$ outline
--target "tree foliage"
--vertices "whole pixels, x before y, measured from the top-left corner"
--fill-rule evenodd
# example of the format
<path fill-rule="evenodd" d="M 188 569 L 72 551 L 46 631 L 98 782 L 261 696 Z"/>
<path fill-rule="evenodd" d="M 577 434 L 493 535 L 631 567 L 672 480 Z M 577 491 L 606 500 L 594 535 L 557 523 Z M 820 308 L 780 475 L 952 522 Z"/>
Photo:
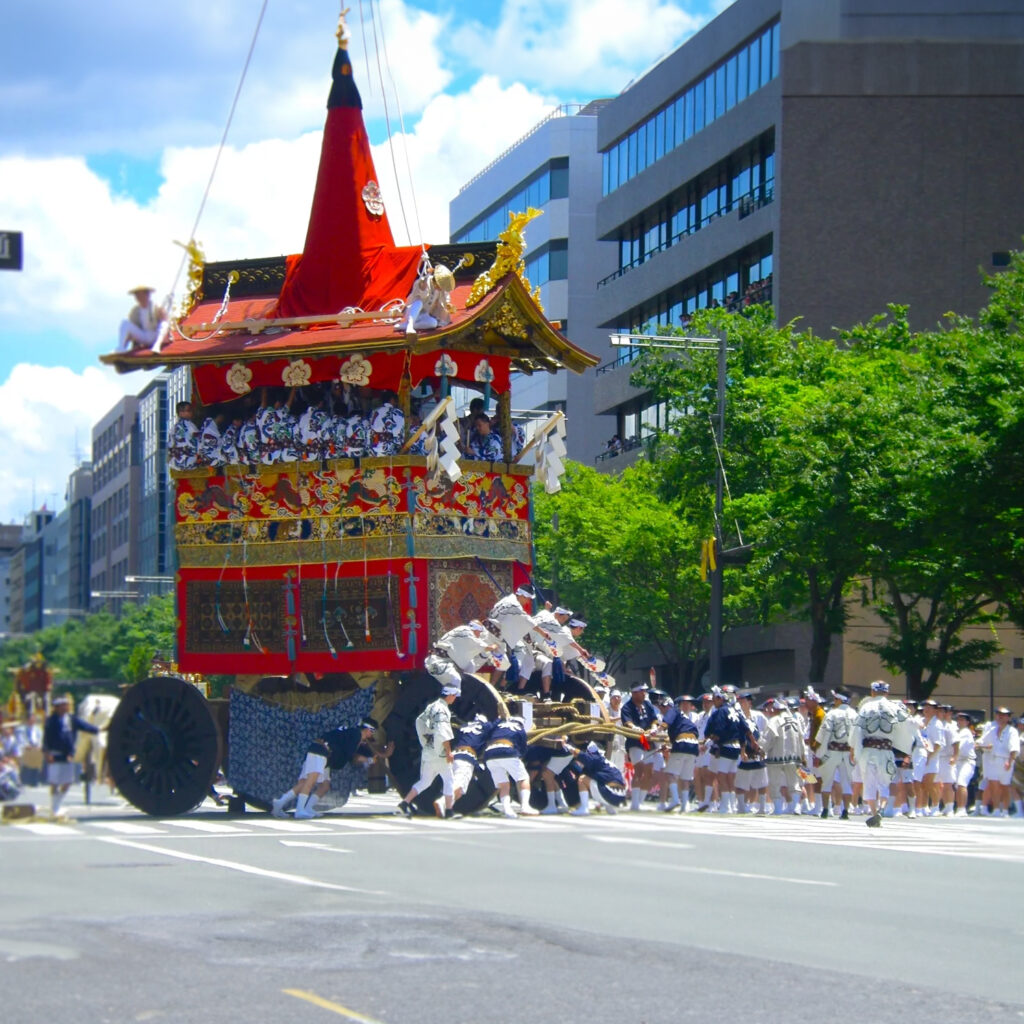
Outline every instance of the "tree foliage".
<path fill-rule="evenodd" d="M 13 674 L 10 670 L 21 666 L 38 652 L 42 653 L 54 674 L 55 682 L 100 681 L 115 684 L 136 682 L 148 675 L 151 661 L 159 653 L 166 654 L 173 650 L 176 625 L 173 597 L 152 597 L 144 605 L 126 605 L 120 619 L 102 611 L 41 630 L 31 635 L 12 638 L 0 646 L 0 695 L 6 698 L 13 688 Z"/>

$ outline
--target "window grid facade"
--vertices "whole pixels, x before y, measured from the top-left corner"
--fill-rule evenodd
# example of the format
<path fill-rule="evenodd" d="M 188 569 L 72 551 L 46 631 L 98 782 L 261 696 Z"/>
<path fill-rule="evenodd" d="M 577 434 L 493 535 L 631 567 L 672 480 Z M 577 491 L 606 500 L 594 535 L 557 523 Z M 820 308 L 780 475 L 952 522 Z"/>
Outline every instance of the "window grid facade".
<path fill-rule="evenodd" d="M 772 81 L 779 73 L 779 24 L 777 20 L 728 55 L 702 78 L 665 105 L 602 154 L 602 195 L 608 195 L 701 131 L 736 105 Z"/>
<path fill-rule="evenodd" d="M 475 242 L 496 240 L 499 233 L 507 228 L 509 213 L 524 212 L 528 207 L 541 208 L 552 199 L 563 199 L 568 197 L 569 168 L 568 158 L 553 159 L 543 168 L 533 174 L 491 207 L 482 215 L 452 234 L 452 242 Z"/>

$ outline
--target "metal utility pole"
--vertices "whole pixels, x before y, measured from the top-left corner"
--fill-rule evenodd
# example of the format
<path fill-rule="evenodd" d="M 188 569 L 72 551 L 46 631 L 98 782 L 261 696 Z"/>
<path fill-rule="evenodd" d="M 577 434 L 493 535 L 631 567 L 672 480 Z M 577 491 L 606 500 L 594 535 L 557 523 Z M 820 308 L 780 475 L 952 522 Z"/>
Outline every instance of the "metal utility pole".
<path fill-rule="evenodd" d="M 709 623 L 710 627 L 709 644 L 709 677 L 712 685 L 719 685 L 722 680 L 723 595 L 724 553 L 719 542 L 721 534 L 720 526 L 724 510 L 724 473 L 720 454 L 724 445 L 725 405 L 726 395 L 726 356 L 727 350 L 725 333 L 720 331 L 718 341 L 717 380 L 717 413 L 715 425 L 716 451 L 715 495 L 715 532 L 716 564 L 714 570 L 710 572 L 711 592 Z"/>

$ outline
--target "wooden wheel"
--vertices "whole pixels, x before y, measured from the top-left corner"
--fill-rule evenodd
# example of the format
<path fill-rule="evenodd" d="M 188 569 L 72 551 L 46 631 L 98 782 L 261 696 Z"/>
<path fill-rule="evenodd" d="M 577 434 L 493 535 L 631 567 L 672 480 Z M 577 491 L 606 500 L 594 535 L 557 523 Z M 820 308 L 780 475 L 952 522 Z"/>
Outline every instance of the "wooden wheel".
<path fill-rule="evenodd" d="M 127 800 L 145 813 L 156 816 L 182 814 L 196 807 L 208 795 L 221 760 L 221 737 L 212 713 L 204 698 L 195 687 L 178 678 L 161 676 L 146 679 L 132 687 L 121 700 L 110 724 L 108 743 L 108 764 L 114 783 Z"/>

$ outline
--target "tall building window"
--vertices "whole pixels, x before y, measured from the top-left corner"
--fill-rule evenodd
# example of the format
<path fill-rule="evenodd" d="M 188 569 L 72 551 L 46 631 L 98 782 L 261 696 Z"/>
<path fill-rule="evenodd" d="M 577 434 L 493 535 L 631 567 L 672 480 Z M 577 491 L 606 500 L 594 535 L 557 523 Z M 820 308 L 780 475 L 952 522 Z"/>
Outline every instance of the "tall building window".
<path fill-rule="evenodd" d="M 507 226 L 510 213 L 524 212 L 528 207 L 541 208 L 551 200 L 562 199 L 568 197 L 568 158 L 556 158 L 526 179 L 468 224 L 453 233 L 452 242 L 474 242 L 495 240 Z"/>
<path fill-rule="evenodd" d="M 616 190 L 662 157 L 725 114 L 736 105 L 777 77 L 780 70 L 779 41 L 779 24 L 777 20 L 730 54 L 682 93 L 663 106 L 602 154 L 603 171 L 602 182 L 604 196 Z M 460 237 L 455 240 L 477 240 Z"/>

